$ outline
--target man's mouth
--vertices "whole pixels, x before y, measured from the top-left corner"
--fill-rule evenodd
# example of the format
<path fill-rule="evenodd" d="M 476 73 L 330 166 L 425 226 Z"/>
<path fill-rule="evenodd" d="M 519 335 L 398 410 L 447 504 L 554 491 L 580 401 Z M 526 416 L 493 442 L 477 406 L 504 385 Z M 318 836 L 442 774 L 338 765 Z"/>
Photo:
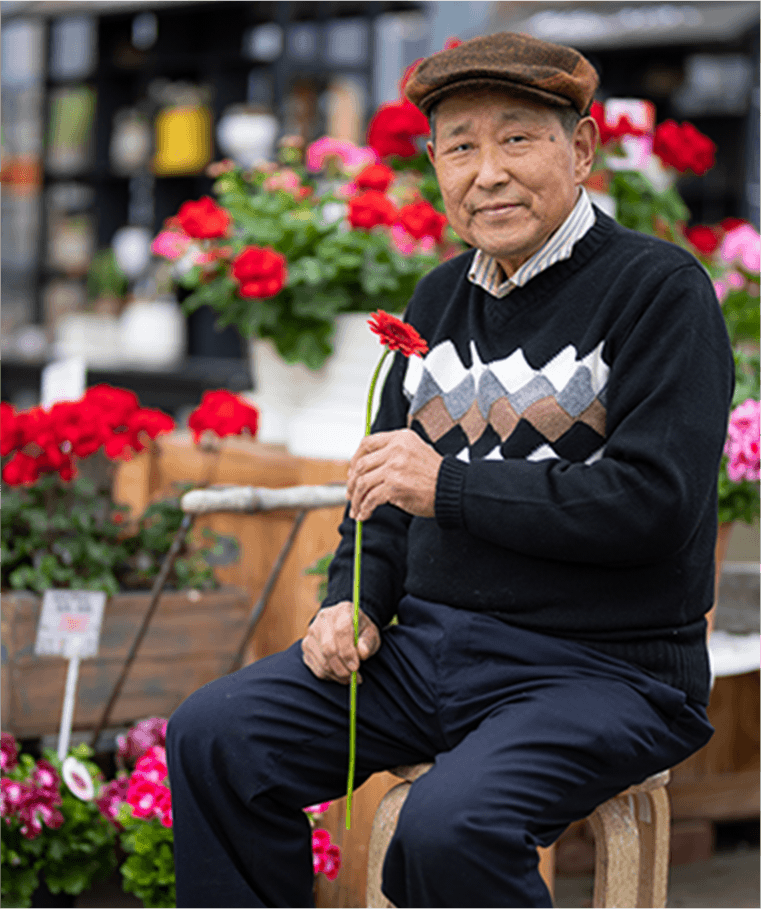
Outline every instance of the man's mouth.
<path fill-rule="evenodd" d="M 471 214 L 485 214 L 487 215 L 505 213 L 513 210 L 518 207 L 518 203 L 506 202 L 492 203 L 476 206 L 471 209 Z"/>

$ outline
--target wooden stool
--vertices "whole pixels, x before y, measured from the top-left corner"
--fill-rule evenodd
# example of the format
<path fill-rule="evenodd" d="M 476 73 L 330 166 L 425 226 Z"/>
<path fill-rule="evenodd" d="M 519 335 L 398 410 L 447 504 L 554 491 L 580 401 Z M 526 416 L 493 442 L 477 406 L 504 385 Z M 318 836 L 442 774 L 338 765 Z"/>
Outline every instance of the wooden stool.
<path fill-rule="evenodd" d="M 668 769 L 628 789 L 598 807 L 589 818 L 595 839 L 596 859 L 593 903 L 594 907 L 647 907 L 658 909 L 665 908 L 668 876 L 670 835 L 670 806 L 666 788 L 670 775 Z M 393 906 L 381 892 L 381 873 L 387 849 L 397 823 L 399 813 L 413 782 L 431 768 L 432 763 L 395 768 L 392 772 L 402 780 L 387 793 L 381 801 L 375 814 L 369 846 L 366 905 L 375 909 L 386 909 Z M 554 854 L 551 846 L 548 850 L 540 849 L 540 871 L 552 891 L 554 864 Z"/>

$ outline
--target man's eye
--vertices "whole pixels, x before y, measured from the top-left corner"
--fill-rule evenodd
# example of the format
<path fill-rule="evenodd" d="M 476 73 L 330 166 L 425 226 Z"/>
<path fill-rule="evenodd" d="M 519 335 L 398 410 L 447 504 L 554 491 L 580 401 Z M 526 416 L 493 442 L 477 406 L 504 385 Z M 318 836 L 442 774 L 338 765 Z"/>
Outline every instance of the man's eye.
<path fill-rule="evenodd" d="M 507 137 L 504 141 L 508 144 L 516 144 L 525 141 L 526 137 L 522 135 L 511 136 Z"/>

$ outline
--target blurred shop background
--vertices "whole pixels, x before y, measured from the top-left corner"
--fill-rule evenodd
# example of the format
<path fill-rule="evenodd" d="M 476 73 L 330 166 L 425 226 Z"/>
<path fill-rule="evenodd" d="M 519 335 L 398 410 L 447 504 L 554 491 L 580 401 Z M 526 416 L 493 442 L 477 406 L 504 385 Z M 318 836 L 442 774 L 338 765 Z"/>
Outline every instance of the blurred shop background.
<path fill-rule="evenodd" d="M 400 76 L 410 62 L 442 48 L 446 40 L 510 30 L 573 46 L 585 53 L 601 74 L 599 99 L 630 98 L 653 101 L 657 120 L 689 120 L 717 145 L 716 164 L 703 178 L 683 176 L 678 185 L 694 224 L 715 224 L 728 217 L 743 218 L 759 229 L 759 2 L 541 2 L 275 2 L 87 0 L 4 0 L 0 1 L 1 73 L 1 398 L 21 410 L 39 403 L 42 372 L 48 364 L 72 358 L 85 359 L 87 385 L 105 382 L 136 392 L 143 407 L 160 408 L 174 416 L 179 429 L 206 390 L 248 391 L 252 388 L 248 343 L 232 328 L 216 330 L 214 312 L 203 307 L 186 317 L 174 285 L 150 250 L 151 241 L 183 202 L 212 192 L 207 165 L 226 156 L 246 165 L 270 154 L 280 136 L 299 134 L 308 142 L 327 135 L 364 145 L 366 125 L 379 103 L 397 99 Z M 758 906 L 758 728 L 745 704 L 758 702 L 757 670 L 748 683 L 754 698 L 729 695 L 718 706 L 727 716 L 718 765 L 709 769 L 722 786 L 697 786 L 676 805 L 671 857 L 677 865 L 708 858 L 722 843 L 750 843 L 751 857 L 702 877 L 685 872 L 682 891 L 672 887 L 671 906 Z M 728 630 L 757 633 L 759 527 L 736 525 L 727 555 L 737 581 L 722 593 L 725 614 L 746 624 Z M 559 854 L 559 870 L 590 870 L 595 849 L 580 831 Z M 557 905 L 587 905 L 586 896 L 568 890 Z M 746 887 L 742 894 L 727 888 L 730 880 Z"/>

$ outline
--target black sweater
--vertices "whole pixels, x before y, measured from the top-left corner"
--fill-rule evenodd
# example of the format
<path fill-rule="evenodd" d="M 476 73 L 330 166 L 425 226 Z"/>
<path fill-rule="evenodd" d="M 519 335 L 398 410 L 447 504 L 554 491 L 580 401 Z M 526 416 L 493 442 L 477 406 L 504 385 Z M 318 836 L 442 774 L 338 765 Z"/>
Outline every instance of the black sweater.
<path fill-rule="evenodd" d="M 466 279 L 473 253 L 469 251 L 435 269 L 419 283 L 405 317 L 429 343 L 425 360 L 397 355 L 385 384 L 374 432 L 410 426 L 445 456 L 438 477 L 434 520 L 412 517 L 391 505 L 381 506 L 364 526 L 361 608 L 382 628 L 391 618 L 403 593 L 456 607 L 497 614 L 509 625 L 576 640 L 636 665 L 707 703 L 709 682 L 704 615 L 713 603 L 717 473 L 724 442 L 735 370 L 723 319 L 709 276 L 696 259 L 674 245 L 625 229 L 598 211 L 596 224 L 577 244 L 570 259 L 555 265 L 500 300 Z M 326 606 L 352 598 L 353 521 L 346 517 L 341 526 L 342 539 L 331 565 Z"/>

